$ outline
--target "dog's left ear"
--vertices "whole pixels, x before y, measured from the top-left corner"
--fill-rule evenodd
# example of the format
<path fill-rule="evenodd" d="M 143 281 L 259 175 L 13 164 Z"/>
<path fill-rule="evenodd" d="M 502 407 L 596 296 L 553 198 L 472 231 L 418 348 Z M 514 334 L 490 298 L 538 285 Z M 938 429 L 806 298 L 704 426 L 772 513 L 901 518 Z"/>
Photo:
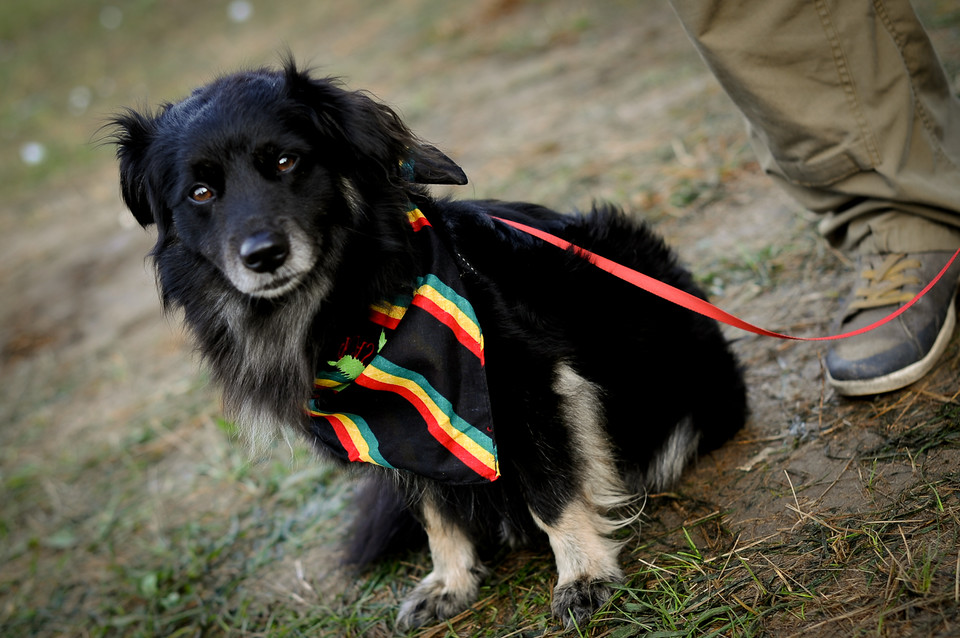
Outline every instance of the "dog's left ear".
<path fill-rule="evenodd" d="M 345 157 L 354 157 L 369 167 L 371 161 L 391 171 L 399 170 L 406 181 L 419 184 L 467 184 L 467 179 L 462 169 L 438 149 L 417 139 L 392 109 L 363 92 L 344 90 L 334 78 L 314 79 L 308 72 L 299 70 L 289 56 L 284 62 L 284 73 L 290 95 L 310 109 L 317 127 L 342 143 Z"/>
<path fill-rule="evenodd" d="M 420 184 L 464 185 L 468 183 L 467 177 L 462 169 L 452 160 L 432 145 L 424 144 L 418 144 L 409 150 L 408 156 L 404 161 L 401 168 L 403 177 L 410 182 Z"/>

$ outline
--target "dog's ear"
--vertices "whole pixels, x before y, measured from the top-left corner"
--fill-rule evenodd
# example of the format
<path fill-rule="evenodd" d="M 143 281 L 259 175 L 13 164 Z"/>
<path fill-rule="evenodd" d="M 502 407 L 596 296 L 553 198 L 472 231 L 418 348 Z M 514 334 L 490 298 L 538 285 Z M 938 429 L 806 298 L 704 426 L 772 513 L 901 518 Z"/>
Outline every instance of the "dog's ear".
<path fill-rule="evenodd" d="M 463 170 L 452 160 L 437 148 L 418 139 L 406 126 L 392 109 L 361 92 L 348 93 L 350 106 L 342 115 L 343 125 L 348 132 L 350 141 L 387 164 L 400 167 L 400 175 L 408 182 L 419 184 L 435 184 L 466 185 L 467 178 Z"/>
<path fill-rule="evenodd" d="M 369 169 L 372 162 L 395 175 L 399 172 L 409 182 L 423 184 L 464 184 L 468 181 L 462 169 L 436 148 L 418 140 L 391 108 L 377 101 L 364 92 L 344 90 L 334 78 L 316 79 L 297 68 L 291 57 L 284 59 L 285 78 L 291 97 L 311 110 L 316 126 L 324 133 L 341 142 L 345 160 L 357 159 Z"/>
<path fill-rule="evenodd" d="M 147 161 L 148 151 L 156 128 L 155 119 L 140 114 L 131 109 L 113 119 L 114 132 L 111 140 L 116 144 L 116 152 L 120 167 L 120 181 L 123 200 L 141 226 L 145 227 L 157 221 L 154 215 L 147 177 Z"/>
<path fill-rule="evenodd" d="M 404 176 L 408 181 L 419 184 L 464 185 L 468 183 L 467 177 L 461 167 L 443 153 L 433 146 L 421 143 L 408 150 L 408 157 L 404 162 Z"/>

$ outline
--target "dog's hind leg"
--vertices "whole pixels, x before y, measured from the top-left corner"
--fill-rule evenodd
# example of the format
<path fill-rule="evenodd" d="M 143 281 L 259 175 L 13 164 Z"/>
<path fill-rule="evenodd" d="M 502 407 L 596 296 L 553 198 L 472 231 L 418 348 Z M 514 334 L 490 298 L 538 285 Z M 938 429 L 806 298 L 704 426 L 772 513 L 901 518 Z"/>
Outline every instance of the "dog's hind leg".
<path fill-rule="evenodd" d="M 475 601 L 482 580 L 488 571 L 479 560 L 474 544 L 464 531 L 454 521 L 444 517 L 442 513 L 427 494 L 422 501 L 422 513 L 433 563 L 433 570 L 405 597 L 398 615 L 397 624 L 402 630 L 420 626 L 434 620 L 448 618 L 462 611 Z"/>

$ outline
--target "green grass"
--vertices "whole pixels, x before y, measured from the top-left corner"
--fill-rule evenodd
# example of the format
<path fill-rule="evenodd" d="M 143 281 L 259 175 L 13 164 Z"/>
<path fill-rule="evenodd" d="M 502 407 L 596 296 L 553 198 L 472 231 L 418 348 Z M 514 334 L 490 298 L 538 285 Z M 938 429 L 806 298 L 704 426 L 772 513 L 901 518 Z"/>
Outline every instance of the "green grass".
<path fill-rule="evenodd" d="M 777 538 L 741 547 L 740 540 L 724 529 L 725 551 L 703 551 L 695 545 L 686 526 L 657 537 L 633 552 L 641 564 L 619 595 L 600 616 L 613 627 L 608 636 L 757 636 L 783 632 L 793 618 L 817 629 L 835 625 L 847 633 L 851 624 L 869 636 L 874 620 L 902 629 L 908 625 L 911 602 L 947 619 L 956 618 L 957 548 L 956 516 L 960 512 L 954 476 L 938 481 L 938 487 L 951 490 L 950 507 L 942 508 L 943 501 L 924 485 L 903 496 L 898 506 L 858 516 L 808 522 Z M 651 552 L 652 546 L 675 543 L 670 549 Z M 868 599 L 861 587 L 882 594 Z M 715 515 L 711 520 L 723 527 L 723 516 Z"/>
<path fill-rule="evenodd" d="M 256 598 L 248 592 L 251 579 L 262 569 L 283 557 L 295 555 L 331 534 L 330 517 L 337 507 L 319 508 L 317 502 L 341 502 L 346 487 L 299 453 L 293 458 L 252 467 L 238 450 L 220 463 L 190 468 L 198 476 L 189 496 L 179 493 L 144 502 L 143 494 L 151 492 L 152 465 L 159 460 L 147 449 L 158 440 L 147 436 L 118 464 L 115 451 L 107 450 L 96 456 L 60 460 L 55 476 L 46 469 L 42 475 L 30 464 L 17 468 L 4 480 L 3 499 L 24 504 L 42 502 L 41 491 L 74 484 L 85 485 L 84 503 L 42 534 L 14 534 L 39 514 L 27 506 L 4 523 L 8 543 L 2 557 L 6 567 L 0 590 L 7 607 L 0 621 L 4 635 L 44 635 L 91 622 L 97 629 L 94 635 L 198 635 L 217 626 L 242 627 Z M 48 569 L 60 566 L 62 575 L 50 582 Z M 38 596 L 47 601 L 42 607 L 32 603 Z M 210 491 L 230 492 L 227 499 Z M 178 506 L 188 506 L 189 512 L 176 511 Z"/>

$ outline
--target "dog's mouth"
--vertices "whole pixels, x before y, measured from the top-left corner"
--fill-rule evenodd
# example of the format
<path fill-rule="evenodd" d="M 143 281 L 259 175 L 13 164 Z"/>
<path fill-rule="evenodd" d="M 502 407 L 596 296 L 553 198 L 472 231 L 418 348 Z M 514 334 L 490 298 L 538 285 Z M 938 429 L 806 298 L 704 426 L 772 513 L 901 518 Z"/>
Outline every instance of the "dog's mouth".
<path fill-rule="evenodd" d="M 268 299 L 276 299 L 291 293 L 301 286 L 308 276 L 311 269 L 304 268 L 302 263 L 295 266 L 285 267 L 274 273 L 258 273 L 239 268 L 228 268 L 227 276 L 234 287 L 240 292 L 254 297 Z M 308 258 L 307 262 L 312 266 L 314 261 Z"/>
<path fill-rule="evenodd" d="M 304 278 L 304 274 L 300 274 L 276 277 L 272 280 L 255 289 L 247 292 L 251 295 L 264 298 L 276 298 L 284 295 L 296 288 Z"/>

